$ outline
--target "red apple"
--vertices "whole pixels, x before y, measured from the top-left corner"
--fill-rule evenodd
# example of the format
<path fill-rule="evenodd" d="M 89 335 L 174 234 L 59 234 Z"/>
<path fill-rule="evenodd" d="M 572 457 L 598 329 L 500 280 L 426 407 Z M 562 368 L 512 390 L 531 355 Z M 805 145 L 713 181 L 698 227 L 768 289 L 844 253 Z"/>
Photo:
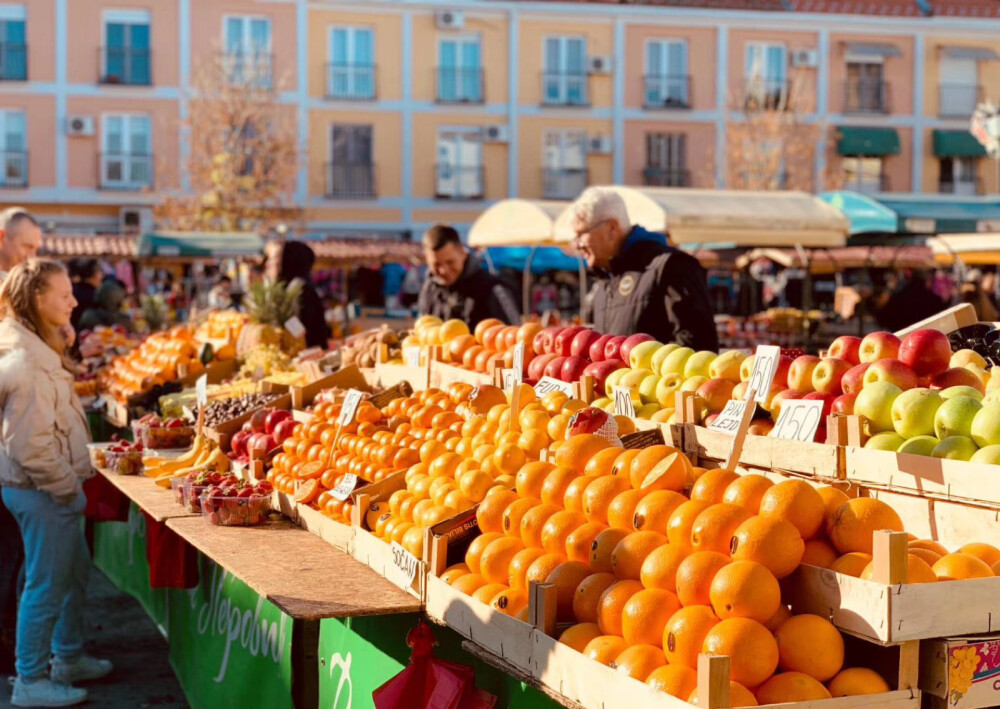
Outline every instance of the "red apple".
<path fill-rule="evenodd" d="M 605 346 L 604 359 L 621 359 L 620 349 L 627 337 L 621 336 L 612 336 L 607 342 Z M 625 362 L 626 366 L 629 364 L 626 357 Z"/>
<path fill-rule="evenodd" d="M 265 422 L 265 432 L 273 435 L 276 425 L 282 421 L 292 419 L 292 414 L 286 410 L 275 410 L 268 415 Z"/>
<path fill-rule="evenodd" d="M 787 379 L 788 387 L 794 389 L 809 392 L 814 391 L 812 380 L 813 371 L 818 366 L 821 361 L 818 357 L 810 355 L 802 355 L 794 360 L 791 364 L 788 373 Z M 779 381 L 776 376 L 775 381 Z"/>
<path fill-rule="evenodd" d="M 859 363 L 870 363 L 882 359 L 893 359 L 897 357 L 901 342 L 899 338 L 890 332 L 879 331 L 867 335 L 863 338 L 859 347 Z"/>
<path fill-rule="evenodd" d="M 531 360 L 527 367 L 527 374 L 530 379 L 538 380 L 544 375 L 544 371 L 546 367 L 552 360 L 558 358 L 554 353 L 538 354 Z"/>
<path fill-rule="evenodd" d="M 599 336 L 599 338 L 592 343 L 588 353 L 592 362 L 597 363 L 605 360 L 605 347 L 607 343 L 613 336 L 605 334 Z"/>
<path fill-rule="evenodd" d="M 570 345 L 570 355 L 588 358 L 591 345 L 602 336 L 599 333 L 591 329 L 584 329 L 577 333 Z"/>
<path fill-rule="evenodd" d="M 979 391 L 981 394 L 985 394 L 985 387 L 980 377 L 971 371 L 962 367 L 954 367 L 946 370 L 936 375 L 931 379 L 930 388 L 940 390 L 955 386 L 967 386 L 972 387 Z"/>
<path fill-rule="evenodd" d="M 544 368 L 543 372 L 543 376 L 559 379 L 561 375 L 562 367 L 565 362 L 567 357 L 557 355 L 549 361 Z"/>
<path fill-rule="evenodd" d="M 276 446 L 274 439 L 270 434 L 258 433 L 250 437 L 247 443 L 247 452 L 256 455 L 264 455 Z"/>
<path fill-rule="evenodd" d="M 267 417 L 272 413 L 273 409 L 259 409 L 253 413 L 249 421 L 252 431 L 256 433 L 265 433 Z"/>
<path fill-rule="evenodd" d="M 272 434 L 277 444 L 281 444 L 286 440 L 294 435 L 296 429 L 300 423 L 291 419 L 285 419 L 276 425 Z"/>
<path fill-rule="evenodd" d="M 917 387 L 918 383 L 917 377 L 911 368 L 898 359 L 883 359 L 873 362 L 864 375 L 864 385 L 880 381 L 886 381 L 894 384 L 904 391 Z"/>
<path fill-rule="evenodd" d="M 631 351 L 634 347 L 642 342 L 650 341 L 654 341 L 655 338 L 645 333 L 638 333 L 627 337 L 622 344 L 620 348 L 620 357 L 626 365 L 630 365 L 629 356 Z"/>
<path fill-rule="evenodd" d="M 853 365 L 860 364 L 859 351 L 862 340 L 857 337 L 844 335 L 839 337 L 834 340 L 827 352 L 827 357 L 834 358 L 839 358 L 847 361 Z"/>
<path fill-rule="evenodd" d="M 750 424 L 747 430 L 750 435 L 765 436 L 769 435 L 774 426 L 773 422 L 767 419 L 757 419 Z"/>
<path fill-rule="evenodd" d="M 782 384 L 784 388 L 796 388 L 788 385 L 788 376 L 794 359 L 786 355 L 782 355 L 779 357 L 777 370 L 773 382 Z"/>
<path fill-rule="evenodd" d="M 913 370 L 918 377 L 935 375 L 948 369 L 952 355 L 950 343 L 948 336 L 938 330 L 922 329 L 912 332 L 905 336 L 899 348 L 898 358 Z"/>
<path fill-rule="evenodd" d="M 573 414 L 567 427 L 570 436 L 588 433 L 593 434 L 599 430 L 606 424 L 610 417 L 609 413 L 601 409 L 594 407 L 586 407 Z"/>
<path fill-rule="evenodd" d="M 785 400 L 800 399 L 804 398 L 808 392 L 795 389 L 785 389 L 775 394 L 772 398 L 770 408 L 772 418 L 776 421 L 780 415 L 780 407 Z"/>
<path fill-rule="evenodd" d="M 731 380 L 723 379 L 711 379 L 700 386 L 697 390 L 697 395 L 703 399 L 708 409 L 711 413 L 720 413 L 731 398 L 735 385 Z"/>
<path fill-rule="evenodd" d="M 822 394 L 839 395 L 842 391 L 842 379 L 845 374 L 852 369 L 852 364 L 846 360 L 836 357 L 831 357 L 821 361 L 814 369 L 812 375 L 812 382 L 814 390 Z"/>
<path fill-rule="evenodd" d="M 583 357 L 577 356 L 571 356 L 565 358 L 561 369 L 559 378 L 563 381 L 572 383 L 577 381 L 583 373 L 590 362 Z"/>
<path fill-rule="evenodd" d="M 871 363 L 862 363 L 853 367 L 843 375 L 841 382 L 842 389 L 845 394 L 856 394 L 860 392 L 864 384 L 864 376 Z"/>
<path fill-rule="evenodd" d="M 735 385 L 731 398 L 734 400 L 739 400 L 741 401 L 745 399 L 749 386 L 748 382 L 741 381 Z"/>
<path fill-rule="evenodd" d="M 831 395 L 825 395 L 818 392 L 812 392 L 802 397 L 803 400 L 820 400 L 824 402 L 820 421 L 824 423 L 831 410 L 832 404 L 836 397 Z"/>
<path fill-rule="evenodd" d="M 702 425 L 706 427 L 711 426 L 718 417 L 720 413 L 710 413 L 701 421 Z"/>
<path fill-rule="evenodd" d="M 832 403 L 830 409 L 831 413 L 839 413 L 847 415 L 853 415 L 854 409 L 854 403 L 858 395 L 854 393 L 845 393 L 835 398 Z"/>
<path fill-rule="evenodd" d="M 247 454 L 247 449 L 246 445 L 247 441 L 253 434 L 240 430 L 232 436 L 230 443 L 230 447 L 233 453 L 237 457 Z"/>
<path fill-rule="evenodd" d="M 610 373 L 619 369 L 622 369 L 626 367 L 619 359 L 613 360 L 606 360 L 598 362 L 593 362 L 585 367 L 582 374 L 594 377 L 594 385 L 595 391 L 604 392 L 606 380 Z"/>
<path fill-rule="evenodd" d="M 554 341 L 553 350 L 557 355 L 564 356 L 570 356 L 571 352 L 571 345 L 574 338 L 584 328 L 574 327 L 569 327 L 562 330 L 555 334 Z"/>
<path fill-rule="evenodd" d="M 532 348 L 535 353 L 547 354 L 554 352 L 554 338 L 556 333 L 563 328 L 556 326 L 552 326 L 542 330 L 535 335 L 532 342 Z"/>

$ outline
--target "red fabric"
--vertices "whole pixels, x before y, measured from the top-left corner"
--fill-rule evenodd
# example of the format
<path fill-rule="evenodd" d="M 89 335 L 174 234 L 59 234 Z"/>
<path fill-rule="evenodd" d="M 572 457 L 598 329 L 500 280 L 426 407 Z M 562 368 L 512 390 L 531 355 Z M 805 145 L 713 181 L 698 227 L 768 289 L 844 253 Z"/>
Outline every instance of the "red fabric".
<path fill-rule="evenodd" d="M 84 481 L 83 488 L 87 501 L 84 514 L 96 522 L 128 522 L 130 500 L 104 477 L 98 474 Z"/>
<path fill-rule="evenodd" d="M 168 528 L 165 523 L 155 521 L 148 513 L 143 512 L 145 517 L 147 534 L 146 554 L 149 567 L 150 588 L 165 588 L 188 589 L 197 586 L 199 581 L 198 558 L 197 551 L 177 534 Z"/>

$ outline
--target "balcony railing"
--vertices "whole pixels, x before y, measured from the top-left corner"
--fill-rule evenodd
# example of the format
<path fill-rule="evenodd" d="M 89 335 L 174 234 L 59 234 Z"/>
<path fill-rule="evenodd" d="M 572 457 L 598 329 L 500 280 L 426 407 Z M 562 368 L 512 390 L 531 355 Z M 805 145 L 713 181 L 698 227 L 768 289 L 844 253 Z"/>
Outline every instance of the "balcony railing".
<path fill-rule="evenodd" d="M 882 79 L 869 79 L 855 78 L 846 80 L 844 87 L 844 113 L 889 113 L 889 84 Z"/>
<path fill-rule="evenodd" d="M 273 84 L 273 56 L 270 52 L 258 51 L 230 51 L 223 53 L 223 60 L 229 80 L 232 84 L 254 85 L 264 88 L 271 88 Z"/>
<path fill-rule="evenodd" d="M 27 44 L 8 43 L 0 43 L 0 81 L 26 81 L 28 76 L 27 69 Z"/>
<path fill-rule="evenodd" d="M 981 181 L 978 176 L 971 176 L 967 177 L 962 177 L 957 180 L 945 180 L 943 179 L 939 181 L 939 193 L 946 194 L 951 194 L 967 196 L 974 196 L 983 194 Z"/>
<path fill-rule="evenodd" d="M 140 190 L 152 188 L 153 184 L 153 155 L 147 154 L 101 153 L 99 163 L 99 184 L 102 189 L 125 190 Z"/>
<path fill-rule="evenodd" d="M 670 168 L 648 167 L 643 170 L 643 178 L 645 186 L 666 187 L 686 187 L 690 186 L 690 171 L 684 168 Z"/>
<path fill-rule="evenodd" d="M 790 82 L 783 78 L 752 77 L 744 80 L 743 87 L 743 105 L 745 110 L 787 110 L 790 91 Z"/>
<path fill-rule="evenodd" d="M 543 168 L 543 196 L 547 199 L 576 199 L 588 184 L 588 171 L 584 168 L 577 169 L 557 168 Z"/>
<path fill-rule="evenodd" d="M 437 102 L 442 103 L 484 103 L 483 80 L 483 70 L 478 67 L 438 67 L 436 71 L 437 75 Z"/>
<path fill-rule="evenodd" d="M 645 75 L 643 79 L 644 95 L 644 106 L 648 109 L 658 108 L 681 109 L 690 107 L 691 77 L 687 75 Z"/>
<path fill-rule="evenodd" d="M 356 64 L 328 63 L 327 68 L 327 99 L 362 101 L 370 101 L 376 99 L 376 66 L 368 64 Z"/>
<path fill-rule="evenodd" d="M 863 193 L 873 193 L 886 192 L 890 191 L 888 176 L 884 173 L 877 175 L 867 175 L 855 176 L 854 178 L 846 177 L 843 189 Z"/>
<path fill-rule="evenodd" d="M 105 84 L 128 85 L 152 85 L 151 66 L 151 49 L 121 48 L 101 48 L 98 53 L 99 67 L 99 83 Z"/>
<path fill-rule="evenodd" d="M 367 199 L 376 197 L 375 184 L 375 169 L 373 164 L 359 164 L 327 163 L 326 168 L 327 181 L 326 194 L 327 198 L 342 199 Z"/>
<path fill-rule="evenodd" d="M 977 104 L 983 100 L 983 87 L 975 84 L 939 84 L 939 117 L 945 117 L 969 119 L 975 111 Z"/>
<path fill-rule="evenodd" d="M 24 188 L 28 186 L 28 151 L 0 150 L 0 165 L 2 165 L 2 172 L 0 172 L 0 188 Z"/>
<path fill-rule="evenodd" d="M 436 164 L 435 169 L 435 198 L 439 199 L 460 200 L 478 200 L 484 197 L 485 170 L 483 166 L 468 166 L 448 164 Z"/>
<path fill-rule="evenodd" d="M 542 104 L 550 106 L 589 106 L 589 93 L 588 89 L 589 77 L 585 72 L 542 72 Z"/>

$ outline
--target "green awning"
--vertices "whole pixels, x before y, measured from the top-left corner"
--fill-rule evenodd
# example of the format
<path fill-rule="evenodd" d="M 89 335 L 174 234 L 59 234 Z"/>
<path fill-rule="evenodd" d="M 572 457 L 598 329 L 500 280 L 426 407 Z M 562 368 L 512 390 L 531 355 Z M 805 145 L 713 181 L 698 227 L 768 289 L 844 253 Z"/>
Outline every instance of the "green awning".
<path fill-rule="evenodd" d="M 223 258 L 262 255 L 265 241 L 259 234 L 250 232 L 158 232 L 143 234 L 139 239 L 137 251 L 140 258 L 158 257 L 163 258 Z"/>
<path fill-rule="evenodd" d="M 900 154 L 900 143 L 897 131 L 892 128 L 840 127 L 837 148 L 839 154 L 846 156 L 860 156 L 873 157 Z"/>
<path fill-rule="evenodd" d="M 880 198 L 876 201 L 898 214 L 898 232 L 913 234 L 974 233 L 992 229 L 995 225 L 1000 224 L 1000 200 L 994 197 L 932 197 L 925 195 L 894 195 L 889 198 Z"/>
<path fill-rule="evenodd" d="M 956 157 L 984 157 L 986 153 L 985 149 L 969 131 L 957 130 L 933 130 L 933 148 L 935 156 Z"/>

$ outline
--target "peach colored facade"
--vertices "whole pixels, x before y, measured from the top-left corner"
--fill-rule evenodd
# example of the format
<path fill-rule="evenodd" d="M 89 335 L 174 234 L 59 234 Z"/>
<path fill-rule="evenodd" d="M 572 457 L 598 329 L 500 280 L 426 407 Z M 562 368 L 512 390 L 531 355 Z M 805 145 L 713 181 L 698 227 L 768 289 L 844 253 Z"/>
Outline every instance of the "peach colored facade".
<path fill-rule="evenodd" d="M 789 186 L 817 191 L 838 186 L 843 161 L 863 160 L 880 175 L 849 187 L 869 191 L 987 194 L 1000 190 L 995 162 L 981 156 L 938 155 L 940 132 L 968 131 L 968 111 L 949 97 L 989 99 L 1000 84 L 1000 20 L 954 17 L 928 22 L 920 18 L 729 11 L 618 3 L 436 2 L 292 0 L 18 0 L 0 4 L 0 21 L 25 21 L 27 80 L 0 72 L 0 153 L 7 162 L 0 178 L 0 203 L 25 203 L 58 231 L 116 231 L 122 210 L 147 210 L 167 193 L 185 189 L 183 157 L 191 148 L 181 130 L 191 85 L 200 63 L 226 47 L 227 22 L 235 20 L 257 52 L 266 52 L 280 100 L 294 116 L 302 150 L 293 200 L 305 209 L 307 228 L 315 233 L 415 232 L 438 220 L 466 227 L 490 202 L 508 197 L 565 198 L 566 185 L 609 184 L 722 187 L 733 168 L 732 135 L 740 135 L 749 98 L 773 100 L 752 86 L 780 87 L 781 105 L 813 129 L 803 157 L 788 167 Z M 147 25 L 148 81 L 108 82 L 108 23 Z M 840 155 L 839 128 L 894 132 L 898 150 L 885 148 L 883 156 Z M 108 151 L 123 144 L 126 160 L 108 165 Z"/>

